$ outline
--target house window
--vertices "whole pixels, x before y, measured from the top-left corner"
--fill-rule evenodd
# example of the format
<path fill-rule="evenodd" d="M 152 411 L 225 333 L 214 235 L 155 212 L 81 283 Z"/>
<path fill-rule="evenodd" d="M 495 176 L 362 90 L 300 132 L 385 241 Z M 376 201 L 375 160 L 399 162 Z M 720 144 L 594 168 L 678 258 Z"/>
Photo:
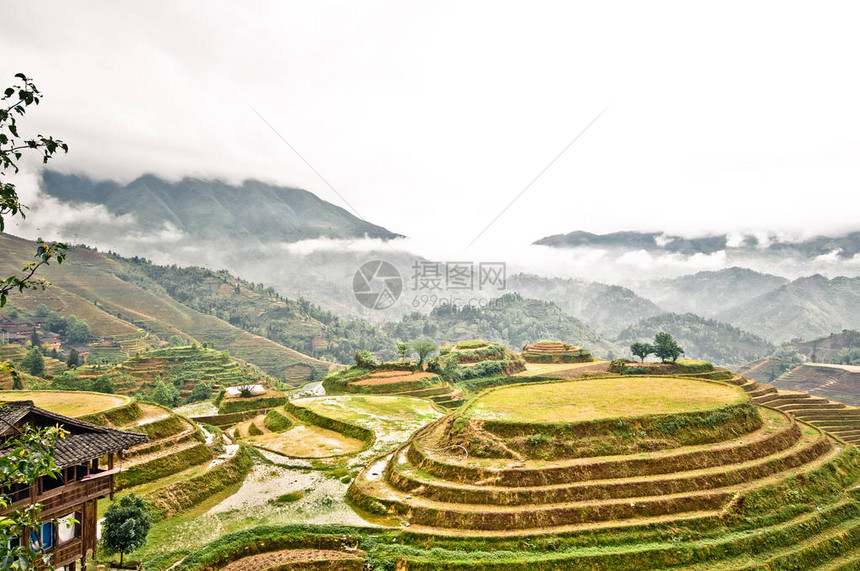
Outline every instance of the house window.
<path fill-rule="evenodd" d="M 35 551 L 44 550 L 51 550 L 54 546 L 54 536 L 55 524 L 51 522 L 41 524 L 41 528 L 30 531 L 30 548 Z"/>
<path fill-rule="evenodd" d="M 53 548 L 54 544 L 54 532 L 55 524 L 51 522 L 42 524 L 41 532 L 42 538 L 42 549 L 47 550 Z"/>

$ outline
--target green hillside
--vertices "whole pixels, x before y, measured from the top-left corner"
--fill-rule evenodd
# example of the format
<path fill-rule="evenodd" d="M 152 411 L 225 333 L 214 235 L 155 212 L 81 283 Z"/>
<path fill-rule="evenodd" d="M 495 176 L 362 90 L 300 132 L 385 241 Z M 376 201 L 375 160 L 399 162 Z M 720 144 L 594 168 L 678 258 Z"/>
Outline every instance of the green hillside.
<path fill-rule="evenodd" d="M 225 271 L 214 271 L 199 267 L 160 266 L 138 257 L 124 258 L 112 255 L 114 259 L 124 262 L 121 278 L 153 292 L 167 295 L 196 311 L 215 316 L 241 329 L 314 357 L 349 364 L 356 350 L 369 347 L 376 351 L 393 351 L 394 343 L 381 329 L 360 319 L 344 319 L 302 298 L 288 299 L 278 294 L 273 288 L 241 279 Z"/>
<path fill-rule="evenodd" d="M 177 335 L 189 341 L 212 344 L 217 348 L 229 350 L 231 355 L 259 366 L 270 375 L 280 378 L 289 377 L 289 368 L 299 365 L 314 376 L 322 376 L 331 365 L 315 359 L 265 338 L 245 331 L 217 317 L 194 310 L 164 293 L 145 289 L 121 278 L 128 272 L 128 265 L 120 258 L 109 256 L 87 248 L 76 247 L 70 251 L 67 261 L 60 266 L 52 265 L 40 270 L 41 276 L 53 284 L 47 291 L 31 291 L 15 296 L 14 303 L 19 306 L 30 308 L 42 303 L 60 311 L 68 304 L 74 303 L 75 315 L 89 323 L 95 336 L 150 333 L 165 343 L 171 336 Z M 7 274 L 17 271 L 28 260 L 35 248 L 31 242 L 2 234 L 0 238 L 0 269 Z"/>
<path fill-rule="evenodd" d="M 43 176 L 41 190 L 63 202 L 100 204 L 114 215 L 134 214 L 139 230 L 161 230 L 167 225 L 196 238 L 256 242 L 289 242 L 320 237 L 339 238 L 355 238 L 364 237 L 392 239 L 400 236 L 379 226 L 368 223 L 305 190 L 274 186 L 250 180 L 238 187 L 220 181 L 187 178 L 175 183 L 150 175 L 142 176 L 124 186 L 111 181 L 94 181 L 89 178 L 46 171 Z"/>
<path fill-rule="evenodd" d="M 719 314 L 718 318 L 773 341 L 788 341 L 794 339 L 813 339 L 846 329 L 860 329 L 860 278 L 836 277 L 831 280 L 819 274 L 795 280 L 738 307 Z"/>
<path fill-rule="evenodd" d="M 682 314 L 668 313 L 643 320 L 621 332 L 614 340 L 617 344 L 626 348 L 634 342 L 650 342 L 656 333 L 664 331 L 674 336 L 690 357 L 707 360 L 722 366 L 732 366 L 742 364 L 769 355 L 775 349 L 770 343 L 757 336 L 727 324 L 690 313 Z"/>

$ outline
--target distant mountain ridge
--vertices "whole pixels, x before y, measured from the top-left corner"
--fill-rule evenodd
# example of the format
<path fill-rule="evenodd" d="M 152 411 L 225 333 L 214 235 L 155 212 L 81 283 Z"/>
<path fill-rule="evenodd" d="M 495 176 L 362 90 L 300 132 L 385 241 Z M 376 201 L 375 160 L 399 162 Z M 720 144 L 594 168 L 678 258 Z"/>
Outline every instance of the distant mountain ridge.
<path fill-rule="evenodd" d="M 770 236 L 767 243 L 763 243 L 754 235 L 745 235 L 739 240 L 731 240 L 727 234 L 720 234 L 690 238 L 658 232 L 623 231 L 604 234 L 598 234 L 582 231 L 574 231 L 567 234 L 559 234 L 543 237 L 532 244 L 563 248 L 590 247 L 635 250 L 641 250 L 689 255 L 698 254 L 711 254 L 724 250 L 729 251 L 768 252 L 782 255 L 809 258 L 835 253 L 841 258 L 849 259 L 860 252 L 860 230 L 838 236 L 818 236 L 799 241 L 782 240 L 775 236 Z"/>
<path fill-rule="evenodd" d="M 665 310 L 648 299 L 641 297 L 631 290 L 621 286 L 571 279 L 542 277 L 537 275 L 520 273 L 510 276 L 507 280 L 506 287 L 507 291 L 515 291 L 526 297 L 556 303 L 565 313 L 583 321 L 588 326 L 606 336 L 613 336 L 625 328 L 642 319 L 663 313 Z"/>
<path fill-rule="evenodd" d="M 305 190 L 272 185 L 248 179 L 239 187 L 221 181 L 187 178 L 174 183 L 151 175 L 144 175 L 125 185 L 110 181 L 96 181 L 83 176 L 61 174 L 53 171 L 44 171 L 41 186 L 43 192 L 65 203 L 86 203 L 102 205 L 113 215 L 133 215 L 142 231 L 157 231 L 167 227 L 173 227 L 192 237 L 207 240 L 226 238 L 234 241 L 287 242 L 318 238 L 379 238 L 388 240 L 404 237 L 380 226 L 367 222 Z"/>
<path fill-rule="evenodd" d="M 717 318 L 754 333 L 774 342 L 788 341 L 796 338 L 811 339 L 827 336 L 834 332 L 860 328 L 860 278 L 837 277 L 832 280 L 818 274 L 808 277 L 800 278 L 755 298 L 741 305 L 718 314 Z"/>
<path fill-rule="evenodd" d="M 758 272 L 745 268 L 734 267 L 716 271 L 704 271 L 676 278 L 651 281 L 637 286 L 638 293 L 644 296 L 670 311 L 681 313 L 691 312 L 708 317 L 712 317 L 729 309 L 743 304 L 752 299 L 776 289 L 790 281 L 785 278 Z"/>

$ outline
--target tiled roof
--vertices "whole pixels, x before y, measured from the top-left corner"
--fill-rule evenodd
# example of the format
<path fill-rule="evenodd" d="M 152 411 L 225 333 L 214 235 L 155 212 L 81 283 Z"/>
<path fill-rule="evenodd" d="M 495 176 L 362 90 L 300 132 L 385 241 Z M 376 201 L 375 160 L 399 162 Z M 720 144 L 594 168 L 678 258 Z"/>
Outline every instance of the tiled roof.
<path fill-rule="evenodd" d="M 55 465 L 59 468 L 83 463 L 110 453 L 115 453 L 147 441 L 147 437 L 143 434 L 123 431 L 105 427 L 57 414 L 35 406 L 32 401 L 16 401 L 4 403 L 0 408 L 0 436 L 7 436 L 11 434 L 13 427 L 17 428 L 28 415 L 35 414 L 67 429 L 76 429 L 57 442 L 55 449 Z"/>
<path fill-rule="evenodd" d="M 97 458 L 126 449 L 146 441 L 146 436 L 139 433 L 125 432 L 112 429 L 105 433 L 91 433 L 75 435 L 68 435 L 56 445 L 54 457 L 55 465 L 60 468 L 84 463 L 92 459 Z"/>

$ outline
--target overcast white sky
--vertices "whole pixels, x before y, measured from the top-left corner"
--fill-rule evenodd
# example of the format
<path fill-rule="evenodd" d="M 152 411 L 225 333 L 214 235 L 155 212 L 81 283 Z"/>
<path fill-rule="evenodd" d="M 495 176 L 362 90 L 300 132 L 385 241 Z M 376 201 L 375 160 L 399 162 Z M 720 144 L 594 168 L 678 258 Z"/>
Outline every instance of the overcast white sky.
<path fill-rule="evenodd" d="M 607 112 L 487 232 L 470 253 L 579 229 L 597 232 L 636 229 L 696 234 L 743 229 L 834 233 L 857 228 L 860 173 L 860 40 L 857 3 L 727 2 L 327 2 L 39 2 L 8 3 L 3 9 L 0 73 L 4 85 L 20 70 L 35 78 L 47 98 L 26 120 L 28 127 L 66 139 L 73 151 L 52 163 L 56 169 L 127 181 L 147 171 L 171 178 L 199 176 L 239 180 L 250 178 L 303 187 L 334 203 L 346 206 L 253 112 L 256 108 L 367 220 L 458 253 L 605 107 Z"/>

